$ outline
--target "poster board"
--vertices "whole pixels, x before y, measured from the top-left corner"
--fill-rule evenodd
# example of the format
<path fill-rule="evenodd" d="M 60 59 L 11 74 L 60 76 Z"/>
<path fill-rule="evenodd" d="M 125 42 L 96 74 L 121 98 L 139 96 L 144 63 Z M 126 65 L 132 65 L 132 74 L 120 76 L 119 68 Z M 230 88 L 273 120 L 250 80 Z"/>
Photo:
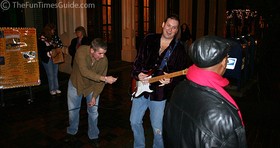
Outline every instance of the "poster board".
<path fill-rule="evenodd" d="M 37 41 L 36 30 L 35 28 L 6 28 L 8 27 L 2 28 L 0 26 L 0 89 L 5 89 L 21 87 L 26 87 L 31 86 L 40 85 L 39 64 L 37 45 Z"/>

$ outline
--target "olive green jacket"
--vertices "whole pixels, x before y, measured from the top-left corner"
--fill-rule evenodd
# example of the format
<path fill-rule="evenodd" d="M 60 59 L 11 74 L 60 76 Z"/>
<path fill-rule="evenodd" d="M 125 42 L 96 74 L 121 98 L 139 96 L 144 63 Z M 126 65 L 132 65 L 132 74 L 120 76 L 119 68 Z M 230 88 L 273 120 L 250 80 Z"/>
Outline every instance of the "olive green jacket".
<path fill-rule="evenodd" d="M 100 78 L 102 76 L 106 76 L 108 67 L 108 60 L 106 56 L 103 58 L 97 61 L 92 62 L 90 50 L 90 46 L 83 45 L 78 48 L 75 55 L 72 72 L 71 73 L 70 79 L 73 85 L 77 90 L 77 94 L 80 95 L 86 96 L 93 92 L 93 97 L 95 97 L 99 96 L 103 89 L 105 85 L 105 82 L 101 81 Z"/>

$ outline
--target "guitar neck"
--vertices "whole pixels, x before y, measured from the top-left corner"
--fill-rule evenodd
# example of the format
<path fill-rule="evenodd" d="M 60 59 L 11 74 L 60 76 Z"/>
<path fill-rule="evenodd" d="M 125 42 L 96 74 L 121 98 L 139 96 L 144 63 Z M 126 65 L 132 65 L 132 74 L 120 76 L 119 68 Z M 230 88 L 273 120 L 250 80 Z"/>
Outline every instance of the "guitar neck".
<path fill-rule="evenodd" d="M 171 73 L 158 76 L 150 78 L 149 81 L 149 83 L 153 83 L 159 81 L 160 79 L 167 78 L 171 78 L 186 74 L 187 70 L 186 68 L 185 70 L 183 70 Z"/>

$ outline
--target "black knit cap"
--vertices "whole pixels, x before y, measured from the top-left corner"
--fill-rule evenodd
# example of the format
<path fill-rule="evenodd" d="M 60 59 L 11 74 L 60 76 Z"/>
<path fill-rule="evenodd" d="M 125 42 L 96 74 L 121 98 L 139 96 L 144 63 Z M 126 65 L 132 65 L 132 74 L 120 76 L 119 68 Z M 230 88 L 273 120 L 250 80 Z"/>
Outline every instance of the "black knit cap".
<path fill-rule="evenodd" d="M 224 38 L 216 36 L 212 36 L 208 35 L 196 40 L 191 46 L 189 49 L 189 55 L 195 65 L 201 68 L 209 67 L 217 64 L 223 60 L 227 55 L 229 51 L 230 47 L 229 41 Z"/>

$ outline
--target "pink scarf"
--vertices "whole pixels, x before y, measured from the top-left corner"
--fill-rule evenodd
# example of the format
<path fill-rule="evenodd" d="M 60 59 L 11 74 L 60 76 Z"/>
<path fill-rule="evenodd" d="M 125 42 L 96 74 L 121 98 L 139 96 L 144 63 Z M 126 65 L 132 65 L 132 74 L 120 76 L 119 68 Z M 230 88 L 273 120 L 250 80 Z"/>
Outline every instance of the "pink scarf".
<path fill-rule="evenodd" d="M 204 70 L 194 65 L 192 65 L 188 70 L 186 77 L 190 80 L 200 85 L 205 86 L 216 89 L 219 93 L 223 96 L 232 104 L 237 108 L 239 116 L 242 122 L 243 127 L 244 125 L 242 118 L 241 113 L 236 103 L 233 99 L 223 88 L 229 84 L 229 81 L 218 74 L 214 72 L 210 71 Z"/>

